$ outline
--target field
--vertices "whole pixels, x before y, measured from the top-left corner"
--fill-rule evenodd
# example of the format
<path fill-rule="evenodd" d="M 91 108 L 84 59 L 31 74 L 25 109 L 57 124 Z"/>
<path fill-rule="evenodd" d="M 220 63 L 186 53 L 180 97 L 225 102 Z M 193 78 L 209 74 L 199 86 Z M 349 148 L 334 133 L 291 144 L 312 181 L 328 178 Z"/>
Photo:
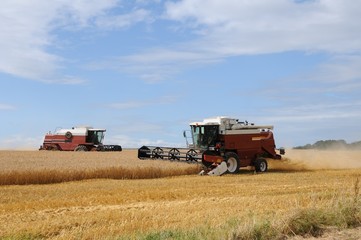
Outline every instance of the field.
<path fill-rule="evenodd" d="M 288 150 L 286 162 L 269 161 L 269 172 L 256 175 L 252 169 L 243 169 L 240 174 L 217 177 L 200 176 L 196 174 L 199 169 L 197 165 L 151 160 L 137 160 L 135 150 L 126 150 L 119 153 L 44 152 L 32 151 L 0 151 L 0 239 L 199 239 L 279 239 L 296 238 L 300 236 L 318 236 L 330 229 L 341 229 L 359 227 L 361 223 L 361 202 L 359 194 L 361 175 L 361 151 L 332 151 Z"/>
<path fill-rule="evenodd" d="M 192 174 L 199 172 L 199 166 L 194 164 L 189 165 L 187 164 L 174 163 L 166 161 L 144 161 L 137 159 L 137 150 L 129 150 L 121 152 L 75 152 L 23 151 L 0 151 L 0 165 L 2 166 L 0 170 L 0 185 L 40 184 L 55 183 L 70 181 L 100 178 L 123 179 L 150 179 L 169 176 Z"/>

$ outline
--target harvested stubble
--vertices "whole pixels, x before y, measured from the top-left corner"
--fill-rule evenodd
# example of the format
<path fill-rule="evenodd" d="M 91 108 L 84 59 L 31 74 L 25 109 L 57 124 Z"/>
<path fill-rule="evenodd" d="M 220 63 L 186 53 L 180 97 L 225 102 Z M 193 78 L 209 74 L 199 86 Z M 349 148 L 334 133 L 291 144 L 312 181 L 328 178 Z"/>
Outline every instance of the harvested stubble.
<path fill-rule="evenodd" d="M 121 237 L 126 239 L 263 239 L 256 236 L 265 236 L 269 239 L 283 235 L 319 233 L 314 230 L 329 224 L 342 228 L 359 225 L 361 221 L 360 203 L 354 187 L 356 181 L 361 175 L 361 170 L 336 170 L 330 171 L 291 172 L 293 173 L 275 172 L 254 175 L 249 173 L 219 177 L 184 176 L 168 178 L 143 180 L 96 180 L 47 185 L 1 186 L 0 209 L 0 237 L 18 237 L 60 239 L 117 239 Z M 154 238 L 149 238 L 149 236 L 161 236 Z"/>
<path fill-rule="evenodd" d="M 199 172 L 199 166 L 193 164 L 175 163 L 171 163 L 167 161 L 144 161 L 137 159 L 135 150 L 126 150 L 120 153 L 109 152 L 105 153 L 93 152 L 52 152 L 44 151 L 40 152 L 32 151 L 0 151 L 0 164 L 2 167 L 0 171 L 0 185 L 8 185 L 41 184 L 58 183 L 62 182 L 104 178 L 117 179 L 144 179 L 193 174 Z"/>
<path fill-rule="evenodd" d="M 361 169 L 333 170 L 286 170 L 273 167 L 268 174 L 254 174 L 250 171 L 243 171 L 237 175 L 227 175 L 220 177 L 182 176 L 158 179 L 128 180 L 92 180 L 48 185 L 0 186 L 0 238 L 20 239 L 24 238 L 31 239 L 41 238 L 58 239 L 275 239 L 296 234 L 307 235 L 319 235 L 325 226 L 334 226 L 344 228 L 361 225 L 361 203 L 359 196 Z M 143 164 L 154 163 L 145 160 Z"/>

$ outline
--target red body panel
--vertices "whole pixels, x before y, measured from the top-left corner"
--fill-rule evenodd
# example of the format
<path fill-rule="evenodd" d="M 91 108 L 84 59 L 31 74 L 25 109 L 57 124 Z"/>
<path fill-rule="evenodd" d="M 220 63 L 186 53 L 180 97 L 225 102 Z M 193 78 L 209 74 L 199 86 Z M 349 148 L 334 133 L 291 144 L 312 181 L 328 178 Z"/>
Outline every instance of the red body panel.
<path fill-rule="evenodd" d="M 222 157 L 218 155 L 208 155 L 204 154 L 203 159 L 204 161 L 214 163 L 221 163 L 223 161 L 223 157 Z"/>
<path fill-rule="evenodd" d="M 91 143 L 86 143 L 86 136 L 72 136 L 71 138 L 67 138 L 63 135 L 59 135 L 47 134 L 45 137 L 43 145 L 44 150 L 45 149 L 53 149 L 55 150 L 54 146 L 56 146 L 57 150 L 68 151 L 74 151 L 77 146 L 82 145 L 86 145 L 88 148 L 88 150 L 93 150 L 91 149 L 96 147 Z"/>
<path fill-rule="evenodd" d="M 256 134 L 237 134 L 219 135 L 219 140 L 221 143 L 222 147 L 220 150 L 220 154 L 227 152 L 235 152 L 239 156 L 241 167 L 245 167 L 253 165 L 253 161 L 259 157 L 272 158 L 277 159 L 280 157 L 276 154 L 275 147 L 275 143 L 272 132 L 261 132 Z M 218 158 L 215 156 L 204 155 L 203 159 L 204 161 L 211 162 L 215 163 Z"/>

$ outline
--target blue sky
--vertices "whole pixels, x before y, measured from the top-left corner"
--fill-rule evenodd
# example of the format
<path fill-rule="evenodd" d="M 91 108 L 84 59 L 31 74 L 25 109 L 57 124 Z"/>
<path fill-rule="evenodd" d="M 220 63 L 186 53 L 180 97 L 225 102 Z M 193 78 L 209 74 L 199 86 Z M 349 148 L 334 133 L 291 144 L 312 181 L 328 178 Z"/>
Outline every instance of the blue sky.
<path fill-rule="evenodd" d="M 79 125 L 87 125 L 107 129 L 105 144 L 119 144 L 125 147 L 139 147 L 145 144 L 180 146 L 185 144 L 181 131 L 188 129 L 191 122 L 214 116 L 229 116 L 256 123 L 275 125 L 276 146 L 290 147 L 327 139 L 344 139 L 349 142 L 361 140 L 361 1 L 329 0 L 296 1 L 288 0 L 211 0 L 207 1 L 193 0 L 164 1 L 160 0 L 59 0 L 55 1 L 39 0 L 3 0 L 0 9 L 0 80 L 1 84 L 0 107 L 0 122 L 1 130 L 0 149 L 37 149 L 42 142 L 45 133 L 59 127 L 66 128 Z"/>

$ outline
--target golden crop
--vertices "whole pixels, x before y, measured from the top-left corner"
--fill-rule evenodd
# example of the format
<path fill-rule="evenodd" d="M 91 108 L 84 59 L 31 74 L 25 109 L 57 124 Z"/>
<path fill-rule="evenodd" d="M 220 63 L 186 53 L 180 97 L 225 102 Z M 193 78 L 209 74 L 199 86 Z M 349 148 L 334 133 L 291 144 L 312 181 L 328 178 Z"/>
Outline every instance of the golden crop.
<path fill-rule="evenodd" d="M 42 151 L 38 152 L 32 151 L 0 151 L 0 166 L 3 166 L 0 170 L 0 185 L 10 185 L 59 183 L 62 182 L 101 178 L 120 179 L 145 179 L 172 176 L 194 174 L 199 172 L 199 166 L 194 164 L 189 164 L 173 163 L 166 161 L 158 160 L 146 161 L 137 159 L 137 153 L 134 149 L 121 152 L 72 152 Z"/>
<path fill-rule="evenodd" d="M 243 170 L 240 174 L 215 177 L 193 175 L 148 179 L 128 180 L 100 179 L 68 182 L 57 184 L 33 185 L 10 185 L 0 186 L 0 237 L 23 238 L 33 239 L 38 238 L 61 239 L 89 239 L 146 238 L 146 236 L 159 236 L 153 239 L 232 239 L 246 239 L 251 229 L 259 231 L 270 228 L 288 234 L 295 231 L 293 225 L 302 210 L 311 210 L 311 214 L 321 209 L 331 212 L 324 218 L 331 217 L 340 221 L 339 226 L 350 224 L 345 219 L 342 206 L 346 203 L 352 203 L 355 219 L 361 221 L 359 210 L 360 204 L 358 193 L 361 168 L 335 169 L 324 167 L 312 170 L 312 159 L 321 158 L 324 153 L 329 157 L 327 152 L 315 152 L 304 162 L 300 161 L 304 152 L 291 151 L 286 162 L 270 161 L 270 171 L 264 174 L 255 174 L 250 170 Z M 193 167 L 186 164 L 149 160 L 137 160 L 135 151 L 125 151 L 120 153 L 84 153 L 38 152 L 0 152 L 0 163 L 7 165 L 0 172 L 49 169 L 74 170 L 98 169 L 112 167 L 125 167 L 129 169 L 147 168 L 156 165 L 161 168 L 170 169 L 179 169 Z M 356 160 L 360 152 L 352 152 Z M 346 161 L 341 157 L 337 156 L 338 161 Z M 328 158 L 331 161 L 337 160 Z"/>

